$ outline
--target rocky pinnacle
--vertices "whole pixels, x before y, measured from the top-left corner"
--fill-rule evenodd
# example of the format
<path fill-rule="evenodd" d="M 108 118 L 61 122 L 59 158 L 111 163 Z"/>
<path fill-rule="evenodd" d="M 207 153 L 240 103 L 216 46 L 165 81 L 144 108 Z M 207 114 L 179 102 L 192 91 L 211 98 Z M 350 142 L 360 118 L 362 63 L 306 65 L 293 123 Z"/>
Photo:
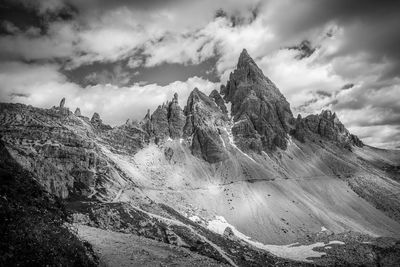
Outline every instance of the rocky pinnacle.
<path fill-rule="evenodd" d="M 235 124 L 232 129 L 232 131 L 238 144 L 242 149 L 263 150 L 273 150 L 277 147 L 282 149 L 286 149 L 287 143 L 287 134 L 290 130 L 293 117 L 289 104 L 276 86 L 263 73 L 258 67 L 254 61 L 244 49 L 240 55 L 236 69 L 230 75 L 227 85 L 221 88 L 221 93 L 226 101 L 231 102 L 231 112 Z"/>

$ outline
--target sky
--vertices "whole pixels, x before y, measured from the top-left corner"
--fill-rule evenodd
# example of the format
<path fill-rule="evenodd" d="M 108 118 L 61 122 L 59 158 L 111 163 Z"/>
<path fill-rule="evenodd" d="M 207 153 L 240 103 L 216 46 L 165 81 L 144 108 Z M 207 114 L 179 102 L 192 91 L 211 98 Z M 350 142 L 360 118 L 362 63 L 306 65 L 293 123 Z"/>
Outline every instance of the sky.
<path fill-rule="evenodd" d="M 365 143 L 382 148 L 400 148 L 400 1 L 340 0 L 277 0 L 273 1 L 211 0 L 196 1 L 186 0 L 144 0 L 140 1 L 118 0 L 3 0 L 0 4 L 0 102 L 17 102 L 45 108 L 57 105 L 63 96 L 72 112 L 79 106 L 83 115 L 90 117 L 97 111 L 105 122 L 112 125 L 122 124 L 128 119 L 141 120 L 148 109 L 152 111 L 159 105 L 172 98 L 174 93 L 178 92 L 180 105 L 184 106 L 188 95 L 196 87 L 207 94 L 225 84 L 236 65 L 239 54 L 245 48 L 265 74 L 275 83 L 288 100 L 295 116 L 299 113 L 304 116 L 332 109 L 349 130 L 360 137 Z"/>

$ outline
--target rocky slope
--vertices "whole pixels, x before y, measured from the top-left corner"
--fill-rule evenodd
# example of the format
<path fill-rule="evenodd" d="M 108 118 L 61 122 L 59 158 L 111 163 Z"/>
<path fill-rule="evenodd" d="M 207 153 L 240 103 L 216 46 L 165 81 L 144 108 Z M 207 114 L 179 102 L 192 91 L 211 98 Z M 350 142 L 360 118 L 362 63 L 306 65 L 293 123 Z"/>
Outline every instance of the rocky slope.
<path fill-rule="evenodd" d="M 71 232 L 67 224 L 69 220 L 64 206 L 59 199 L 45 191 L 29 172 L 23 169 L 9 154 L 2 141 L 0 141 L 0 233 L 0 266 L 98 266 L 98 258 L 94 255 L 91 245 L 80 240 Z"/>
<path fill-rule="evenodd" d="M 167 252 L 164 247 L 158 248 L 180 262 L 183 252 L 196 264 L 198 257 L 207 257 L 209 264 L 226 264 L 242 266 L 260 266 L 267 265 L 290 266 L 313 264 L 330 265 L 351 263 L 377 265 L 392 261 L 398 253 L 397 242 L 389 242 L 388 249 L 375 245 L 377 236 L 400 238 L 400 177 L 399 172 L 400 152 L 375 149 L 364 144 L 347 130 L 335 113 L 324 111 L 320 114 L 294 118 L 288 102 L 278 89 L 262 72 L 244 49 L 226 86 L 222 86 L 220 94 L 216 89 L 208 96 L 196 88 L 191 93 L 184 108 L 179 107 L 177 93 L 172 100 L 159 106 L 152 114 L 149 110 L 141 122 L 127 122 L 122 126 L 112 127 L 103 123 L 99 114 L 95 113 L 90 119 L 82 115 L 78 107 L 73 114 L 67 107 L 67 100 L 63 99 L 59 106 L 46 110 L 20 104 L 0 103 L 0 135 L 7 151 L 15 161 L 32 175 L 46 191 L 64 199 L 82 237 L 95 244 L 96 251 L 110 257 L 109 262 L 116 263 L 113 251 L 92 235 L 97 231 L 127 242 L 147 238 L 175 247 Z M 359 247 L 376 255 L 366 262 L 364 254 L 337 254 L 342 249 L 349 249 Z M 165 261 L 153 254 L 146 258 L 138 252 L 135 257 L 144 261 Z M 332 232 L 331 239 L 320 239 L 320 232 Z M 359 235 L 367 236 L 371 245 L 361 243 Z M 328 242 L 343 240 L 330 250 Z M 143 239 L 143 244 L 153 248 L 154 242 Z M 342 238 L 341 234 L 348 232 L 350 237 Z M 301 242 L 297 246 L 287 245 L 297 241 Z M 131 240 L 124 234 L 135 235 Z M 120 264 L 130 262 L 122 258 Z M 187 249 L 199 256 L 194 256 Z"/>

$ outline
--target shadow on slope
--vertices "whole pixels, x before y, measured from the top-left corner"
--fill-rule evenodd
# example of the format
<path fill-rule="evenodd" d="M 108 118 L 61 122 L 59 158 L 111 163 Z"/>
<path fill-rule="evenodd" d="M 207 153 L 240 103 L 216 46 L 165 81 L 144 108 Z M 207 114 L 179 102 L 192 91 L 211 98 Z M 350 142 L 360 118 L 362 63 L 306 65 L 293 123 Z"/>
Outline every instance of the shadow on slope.
<path fill-rule="evenodd" d="M 97 259 L 92 252 L 90 244 L 81 242 L 68 228 L 64 223 L 68 221 L 66 211 L 60 200 L 45 191 L 34 179 L 29 172 L 24 170 L 13 160 L 2 142 L 0 142 L 0 252 L 0 266 L 97 266 Z"/>

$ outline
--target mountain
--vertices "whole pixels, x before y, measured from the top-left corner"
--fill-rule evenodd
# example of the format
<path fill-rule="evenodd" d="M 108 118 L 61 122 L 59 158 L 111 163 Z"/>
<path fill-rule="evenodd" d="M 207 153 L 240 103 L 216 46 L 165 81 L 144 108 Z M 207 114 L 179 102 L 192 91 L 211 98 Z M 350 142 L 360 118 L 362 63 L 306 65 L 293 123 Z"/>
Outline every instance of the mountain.
<path fill-rule="evenodd" d="M 273 82 L 265 76 L 245 49 L 227 83 L 207 96 L 197 87 L 191 93 L 184 108 L 179 106 L 177 94 L 169 101 L 160 105 L 153 113 L 149 110 L 140 122 L 127 121 L 124 125 L 112 127 L 104 123 L 97 112 L 90 119 L 82 115 L 79 108 L 73 113 L 66 106 L 68 101 L 64 98 L 59 105 L 46 110 L 20 104 L 0 103 L 0 133 L 5 149 L 21 170 L 28 172 L 40 186 L 53 197 L 62 199 L 78 236 L 91 244 L 102 263 L 117 266 L 167 264 L 203 266 L 208 265 L 258 266 L 351 265 L 390 266 L 400 261 L 400 198 L 400 151 L 377 149 L 367 145 L 346 129 L 335 113 L 325 109 L 321 114 L 294 118 L 288 102 Z M 298 246 L 288 245 L 297 242 Z"/>

